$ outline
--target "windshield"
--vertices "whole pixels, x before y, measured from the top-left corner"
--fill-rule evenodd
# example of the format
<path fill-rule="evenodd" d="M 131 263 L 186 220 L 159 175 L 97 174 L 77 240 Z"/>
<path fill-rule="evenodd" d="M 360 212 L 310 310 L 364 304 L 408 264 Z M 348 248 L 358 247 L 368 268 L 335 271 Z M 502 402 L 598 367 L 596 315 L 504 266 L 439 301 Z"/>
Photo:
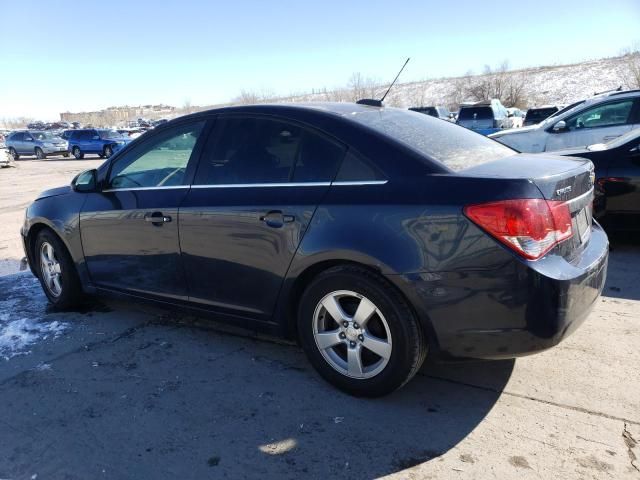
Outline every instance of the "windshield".
<path fill-rule="evenodd" d="M 123 135 L 114 130 L 98 130 L 98 134 L 101 139 L 106 139 L 119 138 Z"/>
<path fill-rule="evenodd" d="M 510 148 L 495 141 L 449 122 L 439 120 L 426 115 L 406 110 L 383 108 L 355 112 L 348 117 L 387 136 L 391 137 L 405 144 L 414 150 L 427 157 L 440 162 L 453 171 L 458 171 L 513 155 L 517 153 Z"/>
<path fill-rule="evenodd" d="M 458 120 L 472 120 L 476 119 L 478 120 L 493 119 L 493 112 L 491 107 L 465 107 L 461 108 Z"/>
<path fill-rule="evenodd" d="M 56 139 L 56 136 L 49 132 L 29 132 L 34 139 L 37 140 L 41 141 L 48 140 L 52 140 Z"/>

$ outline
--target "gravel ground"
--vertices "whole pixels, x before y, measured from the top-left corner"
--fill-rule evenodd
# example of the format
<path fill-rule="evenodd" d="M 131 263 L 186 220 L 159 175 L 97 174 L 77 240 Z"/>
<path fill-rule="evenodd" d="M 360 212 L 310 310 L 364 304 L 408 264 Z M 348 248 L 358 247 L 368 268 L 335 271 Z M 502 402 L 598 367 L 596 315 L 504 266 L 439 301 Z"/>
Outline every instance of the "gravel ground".
<path fill-rule="evenodd" d="M 614 239 L 605 294 L 585 324 L 561 345 L 541 354 L 512 361 L 426 365 L 415 379 L 403 389 L 380 400 L 351 399 L 328 385 L 315 374 L 298 347 L 225 329 L 212 322 L 145 305 L 115 301 L 94 301 L 78 312 L 58 313 L 50 310 L 36 280 L 27 272 L 17 272 L 22 253 L 18 233 L 25 206 L 40 190 L 68 182 L 76 172 L 100 164 L 100 160 L 19 161 L 17 167 L 0 171 L 0 382 L 0 479 L 62 478 L 349 478 L 528 479 L 640 479 L 640 377 L 637 354 L 640 337 L 640 248 L 635 238 Z"/>

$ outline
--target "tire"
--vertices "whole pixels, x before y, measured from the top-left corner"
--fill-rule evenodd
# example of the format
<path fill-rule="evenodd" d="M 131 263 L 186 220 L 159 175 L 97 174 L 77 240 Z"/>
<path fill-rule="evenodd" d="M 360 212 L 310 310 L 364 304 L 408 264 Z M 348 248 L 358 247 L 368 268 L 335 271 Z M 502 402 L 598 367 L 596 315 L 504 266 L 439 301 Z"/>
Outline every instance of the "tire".
<path fill-rule="evenodd" d="M 79 148 L 80 147 L 74 146 L 72 150 L 72 153 L 75 158 L 79 160 L 84 158 L 84 155 Z"/>
<path fill-rule="evenodd" d="M 65 153 L 64 153 L 61 155 L 65 158 L 67 158 L 71 155 L 67 152 Z"/>
<path fill-rule="evenodd" d="M 297 323 L 299 339 L 312 365 L 325 380 L 347 393 L 355 396 L 376 397 L 388 394 L 404 385 L 416 374 L 424 361 L 427 351 L 427 344 L 418 320 L 404 298 L 382 277 L 363 268 L 355 266 L 337 266 L 322 272 L 306 288 L 299 302 Z M 371 316 L 356 314 L 361 306 L 363 312 L 368 311 Z M 342 326 L 335 321 L 334 316 L 341 317 Z M 364 325 L 356 325 L 359 316 Z M 340 309 L 333 308 L 335 301 Z M 369 347 L 373 348 L 379 353 L 374 353 Z"/>
<path fill-rule="evenodd" d="M 46 159 L 46 156 L 41 148 L 37 147 L 35 149 L 35 154 L 38 159 Z"/>
<path fill-rule="evenodd" d="M 44 292 L 51 304 L 57 309 L 63 310 L 76 307 L 81 304 L 84 295 L 75 266 L 68 251 L 62 241 L 50 229 L 45 229 L 39 232 L 35 241 L 34 256 L 35 269 Z"/>
<path fill-rule="evenodd" d="M 11 157 L 15 160 L 19 160 L 20 156 L 19 155 L 13 147 L 10 147 L 9 149 L 9 153 Z"/>
<path fill-rule="evenodd" d="M 103 155 L 106 158 L 110 158 L 110 157 L 113 153 L 112 147 L 109 145 L 104 146 Z"/>

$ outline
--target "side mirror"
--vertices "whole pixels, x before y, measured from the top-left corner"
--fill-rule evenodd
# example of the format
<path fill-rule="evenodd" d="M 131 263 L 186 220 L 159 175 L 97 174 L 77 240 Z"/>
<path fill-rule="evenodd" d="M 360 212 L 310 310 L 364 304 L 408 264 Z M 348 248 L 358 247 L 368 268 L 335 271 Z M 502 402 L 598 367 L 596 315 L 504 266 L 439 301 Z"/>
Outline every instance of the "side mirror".
<path fill-rule="evenodd" d="M 96 191 L 97 181 L 97 171 L 98 170 L 94 169 L 84 171 L 79 174 L 72 180 L 71 185 L 74 191 L 84 193 L 92 192 Z"/>
<path fill-rule="evenodd" d="M 25 140 L 26 141 L 32 142 L 33 140 L 33 138 L 31 137 L 26 137 Z"/>
<path fill-rule="evenodd" d="M 94 140 L 99 140 L 100 138 L 100 136 L 96 135 L 95 135 L 91 138 Z"/>
<path fill-rule="evenodd" d="M 553 126 L 553 131 L 556 132 L 561 132 L 566 130 L 567 129 L 566 122 L 563 120 L 562 120 L 558 122 Z"/>

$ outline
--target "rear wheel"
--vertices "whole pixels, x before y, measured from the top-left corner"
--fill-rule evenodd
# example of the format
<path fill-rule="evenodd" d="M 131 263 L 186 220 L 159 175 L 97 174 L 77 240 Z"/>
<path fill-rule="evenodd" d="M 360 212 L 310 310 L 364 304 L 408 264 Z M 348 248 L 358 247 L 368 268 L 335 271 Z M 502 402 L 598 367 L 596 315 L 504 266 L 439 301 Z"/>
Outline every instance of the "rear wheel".
<path fill-rule="evenodd" d="M 39 279 L 45 294 L 53 306 L 60 309 L 65 309 L 77 306 L 83 298 L 83 294 L 75 266 L 71 257 L 64 244 L 52 231 L 46 229 L 39 232 L 35 242 L 34 255 L 34 260 Z"/>
<path fill-rule="evenodd" d="M 73 156 L 77 159 L 82 159 L 84 158 L 84 154 L 81 151 L 79 147 L 75 146 L 74 148 L 73 146 L 72 152 Z"/>
<path fill-rule="evenodd" d="M 11 157 L 15 160 L 17 160 L 20 158 L 19 155 L 13 147 L 10 147 L 9 149 L 9 153 Z"/>
<path fill-rule="evenodd" d="M 41 148 L 37 147 L 35 149 L 35 154 L 38 159 L 45 159 L 46 157 L 46 156 Z"/>
<path fill-rule="evenodd" d="M 421 366 L 426 355 L 427 346 L 417 319 L 403 297 L 381 277 L 365 269 L 354 266 L 339 266 L 327 270 L 314 279 L 304 292 L 300 302 L 298 316 L 298 330 L 301 343 L 312 364 L 323 378 L 342 390 L 353 395 L 373 397 L 384 395 L 402 386 L 412 378 Z"/>
<path fill-rule="evenodd" d="M 61 155 L 65 158 L 68 158 L 69 157 L 69 153 L 67 152 L 66 152 Z"/>

